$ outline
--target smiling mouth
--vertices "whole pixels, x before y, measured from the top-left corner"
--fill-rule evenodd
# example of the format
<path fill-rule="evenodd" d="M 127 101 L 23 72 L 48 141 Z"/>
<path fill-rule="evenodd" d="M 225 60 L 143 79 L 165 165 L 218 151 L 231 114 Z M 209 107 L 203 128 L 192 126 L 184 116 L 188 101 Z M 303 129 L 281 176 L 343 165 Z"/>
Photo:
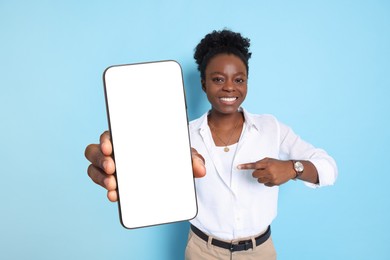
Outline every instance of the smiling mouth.
<path fill-rule="evenodd" d="M 222 98 L 218 98 L 223 102 L 233 102 L 237 100 L 239 98 L 235 97 L 220 97 Z"/>

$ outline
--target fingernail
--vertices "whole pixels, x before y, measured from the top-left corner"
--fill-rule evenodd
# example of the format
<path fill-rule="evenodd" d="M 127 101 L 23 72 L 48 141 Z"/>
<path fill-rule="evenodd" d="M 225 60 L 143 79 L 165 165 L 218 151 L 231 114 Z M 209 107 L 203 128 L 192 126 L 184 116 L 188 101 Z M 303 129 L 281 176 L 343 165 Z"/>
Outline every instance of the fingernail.
<path fill-rule="evenodd" d="M 238 164 L 237 169 L 242 169 L 241 165 L 239 165 Z"/>
<path fill-rule="evenodd" d="M 201 162 L 202 165 L 205 165 L 204 161 L 200 158 L 198 157 L 195 158 L 200 162 Z"/>
<path fill-rule="evenodd" d="M 205 162 L 201 159 L 198 160 L 200 160 L 202 165 L 205 166 Z"/>

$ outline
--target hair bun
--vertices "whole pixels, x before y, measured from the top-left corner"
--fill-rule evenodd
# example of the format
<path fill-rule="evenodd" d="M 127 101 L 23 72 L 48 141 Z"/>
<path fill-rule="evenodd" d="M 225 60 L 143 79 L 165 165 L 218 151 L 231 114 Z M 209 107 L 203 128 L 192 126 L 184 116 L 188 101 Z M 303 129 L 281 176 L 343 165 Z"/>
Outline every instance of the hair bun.
<path fill-rule="evenodd" d="M 227 29 L 223 30 L 219 31 L 214 30 L 214 31 L 206 35 L 195 48 L 194 58 L 198 65 L 198 69 L 201 73 L 201 77 L 204 78 L 204 71 L 207 64 L 210 59 L 214 56 L 221 53 L 229 53 L 234 54 L 241 58 L 245 64 L 248 70 L 248 61 L 252 54 L 249 51 L 250 43 L 250 39 L 244 37 L 240 34 Z"/>

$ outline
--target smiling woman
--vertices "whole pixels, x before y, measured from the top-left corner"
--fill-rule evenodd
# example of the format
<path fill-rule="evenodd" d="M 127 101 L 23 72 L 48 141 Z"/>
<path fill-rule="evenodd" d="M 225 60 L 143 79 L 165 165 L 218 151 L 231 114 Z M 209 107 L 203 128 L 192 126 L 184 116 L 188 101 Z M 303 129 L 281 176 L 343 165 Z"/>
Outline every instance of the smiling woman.
<path fill-rule="evenodd" d="M 270 115 L 253 115 L 241 107 L 247 95 L 248 69 L 248 61 L 251 56 L 249 50 L 250 40 L 241 36 L 241 34 L 227 30 L 213 32 L 205 36 L 196 48 L 194 56 L 197 62 L 201 77 L 202 88 L 205 93 L 212 108 L 200 118 L 190 123 L 191 145 L 204 157 L 206 169 L 206 177 L 196 179 L 199 211 L 197 217 L 191 221 L 191 227 L 186 252 L 186 259 L 276 259 L 276 252 L 272 241 L 270 226 L 276 216 L 277 208 L 278 186 L 290 180 L 299 178 L 309 186 L 315 187 L 333 184 L 337 175 L 337 169 L 334 160 L 325 152 L 303 141 L 289 128 Z M 303 167 L 297 168 L 298 164 Z"/>
<path fill-rule="evenodd" d="M 211 109 L 199 118 L 191 122 L 189 126 L 193 160 L 193 170 L 195 178 L 198 204 L 198 215 L 191 221 L 191 228 L 185 254 L 187 260 L 202 259 L 276 259 L 276 252 L 272 241 L 270 225 L 276 216 L 279 186 L 293 179 L 301 179 L 308 187 L 319 187 L 333 184 L 337 176 L 337 168 L 334 160 L 325 152 L 300 139 L 292 130 L 272 116 L 251 114 L 240 106 L 247 96 L 248 61 L 251 56 L 249 49 L 249 39 L 243 37 L 238 33 L 227 30 L 213 32 L 205 36 L 197 46 L 194 57 L 197 62 L 201 77 L 202 88 L 210 103 Z M 89 175 L 94 181 L 107 189 L 109 199 L 115 201 L 117 197 L 114 173 L 115 164 L 111 157 L 111 142 L 107 133 L 101 136 L 101 145 L 89 145 L 86 150 L 86 156 L 92 163 L 88 170 Z"/>

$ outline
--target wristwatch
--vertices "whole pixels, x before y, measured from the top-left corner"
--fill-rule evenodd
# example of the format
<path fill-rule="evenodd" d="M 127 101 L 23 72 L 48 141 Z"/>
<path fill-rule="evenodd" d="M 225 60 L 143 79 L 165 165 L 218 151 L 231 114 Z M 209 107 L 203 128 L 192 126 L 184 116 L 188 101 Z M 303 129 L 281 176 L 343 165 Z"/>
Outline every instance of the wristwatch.
<path fill-rule="evenodd" d="M 294 161 L 293 159 L 292 163 L 293 161 L 293 167 L 296 173 L 296 175 L 294 179 L 295 180 L 301 176 L 304 170 L 304 165 L 299 161 Z"/>

